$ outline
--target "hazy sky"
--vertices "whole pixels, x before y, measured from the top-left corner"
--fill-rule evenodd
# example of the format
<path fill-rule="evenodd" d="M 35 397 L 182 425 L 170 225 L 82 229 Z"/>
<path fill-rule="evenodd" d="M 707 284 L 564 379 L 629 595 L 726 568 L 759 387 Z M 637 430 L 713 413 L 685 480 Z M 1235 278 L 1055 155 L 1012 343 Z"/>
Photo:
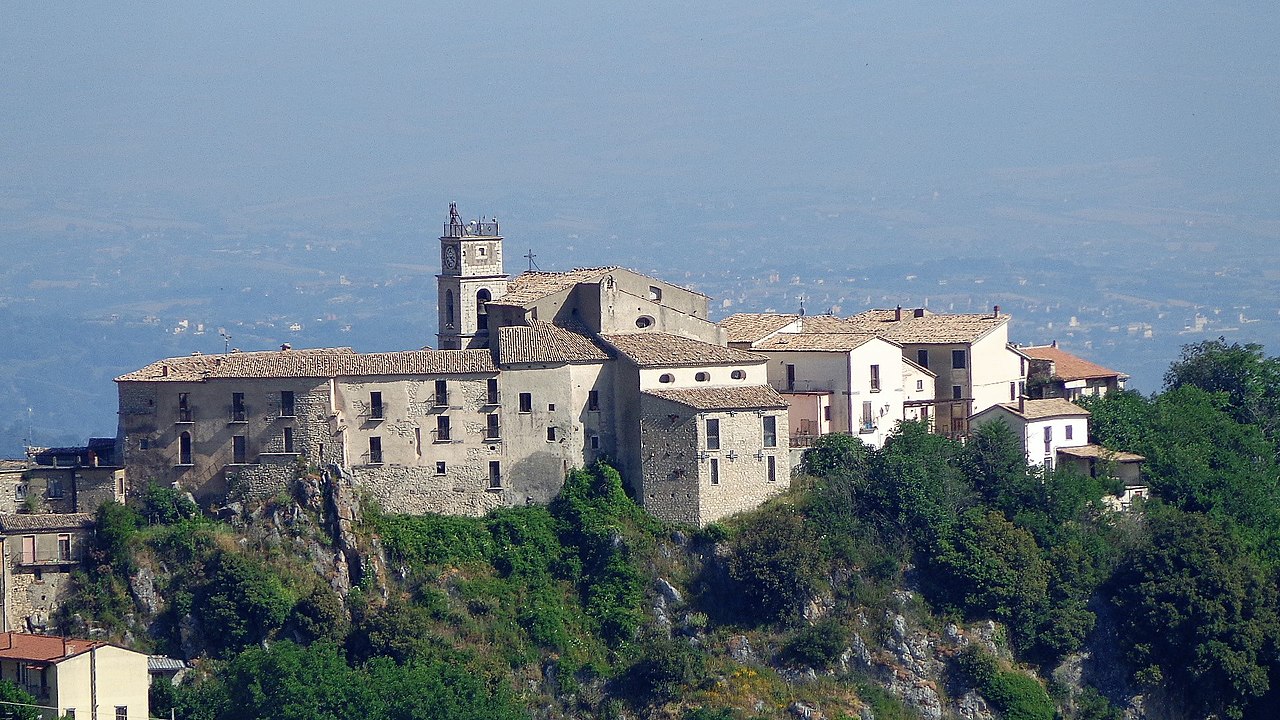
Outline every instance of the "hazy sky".
<path fill-rule="evenodd" d="M 1275 3 L 1129 2 L 707 2 L 382 3 L 278 2 L 161 3 L 124 0 L 111 3 L 6 2 L 0 16 L 0 185 L 66 194 L 148 198 L 159 204 L 209 209 L 312 196 L 350 197 L 354 213 L 365 196 L 411 190 L 436 207 L 447 197 L 517 192 L 621 196 L 661 192 L 730 193 L 748 203 L 776 188 L 818 187 L 857 195 L 881 189 L 951 190 L 989 181 L 991 172 L 1013 167 L 1063 173 L 1142 157 L 1160 163 L 1175 192 L 1263 207 L 1276 199 L 1280 105 L 1280 6 Z"/>

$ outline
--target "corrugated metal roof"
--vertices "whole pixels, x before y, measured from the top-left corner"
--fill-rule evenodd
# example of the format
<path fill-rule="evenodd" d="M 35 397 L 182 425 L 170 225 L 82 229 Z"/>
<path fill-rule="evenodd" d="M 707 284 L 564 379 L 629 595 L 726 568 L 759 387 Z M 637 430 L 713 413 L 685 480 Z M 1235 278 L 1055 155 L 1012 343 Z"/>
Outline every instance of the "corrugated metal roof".
<path fill-rule="evenodd" d="M 531 363 L 600 362 L 609 360 L 609 355 L 587 337 L 547 322 L 535 321 L 529 327 L 513 326 L 500 328 L 498 335 L 498 362 L 503 365 Z"/>
<path fill-rule="evenodd" d="M 350 348 L 311 349 L 187 356 L 160 360 L 138 370 L 116 378 L 116 382 L 151 381 L 200 381 L 218 378 L 328 378 L 360 376 L 492 373 L 497 369 L 488 350 L 423 350 L 357 354 Z"/>
<path fill-rule="evenodd" d="M 764 356 L 689 338 L 664 333 L 604 334 L 603 339 L 640 367 L 692 367 L 708 365 L 755 364 L 768 362 Z"/>
<path fill-rule="evenodd" d="M 663 389 L 645 390 L 643 394 L 678 403 L 699 411 L 749 409 L 782 409 L 787 407 L 787 403 L 775 389 L 767 385 L 755 386 Z"/>

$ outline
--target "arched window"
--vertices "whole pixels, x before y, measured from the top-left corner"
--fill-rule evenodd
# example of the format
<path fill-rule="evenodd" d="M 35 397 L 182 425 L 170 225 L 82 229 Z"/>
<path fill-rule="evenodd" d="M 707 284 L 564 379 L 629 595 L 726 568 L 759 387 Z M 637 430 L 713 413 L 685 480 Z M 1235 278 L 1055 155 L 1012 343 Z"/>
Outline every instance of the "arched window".
<path fill-rule="evenodd" d="M 455 327 L 455 317 L 454 298 L 451 290 L 446 290 L 445 297 L 445 327 L 450 328 Z"/>
<path fill-rule="evenodd" d="M 491 298 L 490 290 L 482 289 L 477 292 L 476 298 L 477 318 L 477 329 L 485 332 L 488 328 L 488 320 L 486 304 Z"/>
<path fill-rule="evenodd" d="M 706 382 L 710 380 L 710 375 L 706 372 L 699 372 L 695 374 L 695 381 L 700 382 Z"/>
<path fill-rule="evenodd" d="M 659 376 L 659 383 L 670 383 L 674 382 L 674 376 L 669 373 L 665 373 Z"/>
<path fill-rule="evenodd" d="M 744 370 L 736 369 L 731 372 L 731 378 L 737 380 L 741 380 L 746 378 L 746 374 Z"/>
<path fill-rule="evenodd" d="M 179 439 L 179 465 L 192 465 L 192 444 L 190 432 L 181 432 Z"/>

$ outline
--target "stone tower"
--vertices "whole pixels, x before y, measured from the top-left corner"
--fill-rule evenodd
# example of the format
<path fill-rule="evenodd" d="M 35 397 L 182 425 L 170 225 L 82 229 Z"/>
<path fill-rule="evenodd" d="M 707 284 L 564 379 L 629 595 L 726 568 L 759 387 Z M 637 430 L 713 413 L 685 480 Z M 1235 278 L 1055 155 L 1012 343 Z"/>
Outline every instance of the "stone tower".
<path fill-rule="evenodd" d="M 447 220 L 440 238 L 441 272 L 438 276 L 438 310 L 439 316 L 438 349 L 484 348 L 488 346 L 489 326 L 485 303 L 506 293 L 508 277 L 503 271 L 502 238 L 497 220 L 475 220 L 465 223 L 460 218 L 455 203 L 451 203 Z"/>

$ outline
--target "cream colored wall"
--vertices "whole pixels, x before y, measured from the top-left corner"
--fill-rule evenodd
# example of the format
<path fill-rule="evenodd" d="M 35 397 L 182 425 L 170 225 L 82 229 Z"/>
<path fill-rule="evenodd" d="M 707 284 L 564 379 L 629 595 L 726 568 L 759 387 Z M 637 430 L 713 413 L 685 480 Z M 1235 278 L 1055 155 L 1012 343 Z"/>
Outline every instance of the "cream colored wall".
<path fill-rule="evenodd" d="M 1058 448 L 1078 447 L 1088 444 L 1088 416 L 1053 417 L 1029 421 L 1000 406 L 993 406 L 986 411 L 973 417 L 974 428 L 1000 419 L 1004 420 L 1017 436 L 1021 439 L 1028 464 L 1038 467 L 1043 466 L 1045 457 L 1057 458 Z M 1046 453 L 1043 434 L 1045 427 L 1052 427 L 1052 439 L 1048 450 Z M 1072 438 L 1068 441 L 1066 434 L 1066 427 L 1072 428 Z"/>
<path fill-rule="evenodd" d="M 769 384 L 764 362 L 753 364 L 712 365 L 692 367 L 639 368 L 639 390 L 711 387 L 732 387 Z M 696 380 L 696 376 L 704 371 L 710 375 L 708 381 L 701 382 Z M 741 369 L 745 374 L 744 379 L 732 379 L 732 372 Z M 668 374 L 674 378 L 671 383 L 661 383 L 660 378 Z"/>
<path fill-rule="evenodd" d="M 57 663 L 50 672 L 50 699 L 63 713 L 69 708 L 75 708 L 77 718 L 90 718 L 93 712 L 92 687 L 96 685 L 98 719 L 103 720 L 114 720 L 116 706 L 128 707 L 128 720 L 146 720 L 149 715 L 148 695 L 150 678 L 148 672 L 146 655 L 113 646 L 103 646 Z"/>
<path fill-rule="evenodd" d="M 1016 400 L 1018 387 L 1024 380 L 1022 357 L 1008 347 L 1008 323 L 994 329 L 971 346 L 970 355 L 970 366 L 974 402 L 971 412 L 976 413 L 997 404 Z M 1015 389 L 1011 398 L 1010 386 Z"/>

